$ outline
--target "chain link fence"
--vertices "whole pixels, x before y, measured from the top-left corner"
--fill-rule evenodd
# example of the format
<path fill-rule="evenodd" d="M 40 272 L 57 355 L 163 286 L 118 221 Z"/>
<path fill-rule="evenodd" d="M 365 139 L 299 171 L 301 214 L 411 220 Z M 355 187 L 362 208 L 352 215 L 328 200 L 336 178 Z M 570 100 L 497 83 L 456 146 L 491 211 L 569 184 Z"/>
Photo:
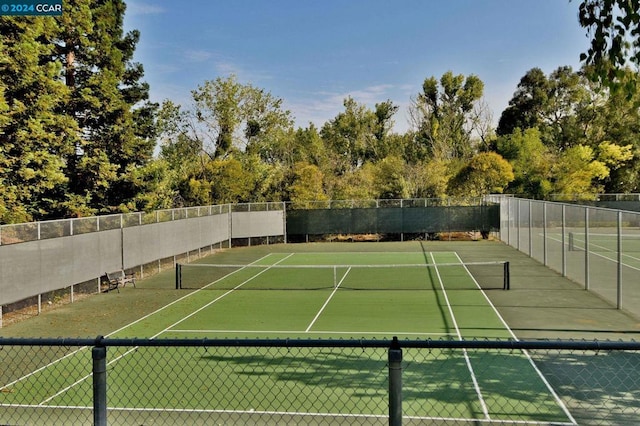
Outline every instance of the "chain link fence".
<path fill-rule="evenodd" d="M 618 308 L 626 310 L 635 315 L 640 315 L 640 291 L 638 291 L 637 279 L 640 268 L 640 213 L 627 211 L 568 204 L 505 197 L 500 200 L 501 240 L 589 290 L 597 294 Z"/>
<path fill-rule="evenodd" d="M 335 340 L 225 340 L 73 339 L 0 339 L 0 423 L 15 425 L 39 424 L 152 425 L 190 424 L 259 425 L 303 424 L 308 425 L 543 425 L 612 425 L 635 424 L 640 416 L 640 344 L 617 342 L 578 342 Z"/>

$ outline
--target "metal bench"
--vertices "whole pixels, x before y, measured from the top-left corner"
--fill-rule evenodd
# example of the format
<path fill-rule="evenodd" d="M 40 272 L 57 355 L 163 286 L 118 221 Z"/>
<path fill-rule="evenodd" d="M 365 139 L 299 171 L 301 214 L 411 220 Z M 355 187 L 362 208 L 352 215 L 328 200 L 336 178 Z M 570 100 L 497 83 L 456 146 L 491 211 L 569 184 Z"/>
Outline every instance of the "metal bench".
<path fill-rule="evenodd" d="M 132 283 L 135 288 L 135 274 L 127 274 L 123 269 L 118 271 L 106 273 L 107 281 L 107 291 L 116 290 L 119 292 L 119 288 L 120 286 L 124 287 L 127 283 Z"/>

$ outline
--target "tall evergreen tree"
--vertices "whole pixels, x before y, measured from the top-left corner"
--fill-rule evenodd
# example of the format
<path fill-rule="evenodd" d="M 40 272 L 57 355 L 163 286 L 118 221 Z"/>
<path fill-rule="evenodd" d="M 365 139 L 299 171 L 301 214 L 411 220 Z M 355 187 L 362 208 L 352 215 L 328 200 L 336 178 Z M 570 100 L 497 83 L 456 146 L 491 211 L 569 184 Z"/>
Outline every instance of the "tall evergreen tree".
<path fill-rule="evenodd" d="M 148 163 L 152 156 L 155 143 L 153 119 L 156 106 L 148 102 L 148 86 L 141 82 L 143 70 L 141 65 L 133 62 L 133 55 L 139 36 L 138 31 L 123 34 L 125 3 L 121 0 L 67 0 L 61 17 L 0 17 L 0 80 L 4 101 L 0 101 L 0 130 L 4 139 L 0 152 L 0 205 L 0 220 L 7 222 L 83 215 L 119 210 L 136 209 L 135 197 L 144 190 L 135 169 Z"/>
<path fill-rule="evenodd" d="M 64 3 L 65 11 L 60 20 L 59 32 L 55 40 L 57 59 L 63 62 L 65 83 L 71 93 L 71 100 L 64 111 L 77 122 L 81 130 L 80 135 L 66 159 L 68 180 L 67 206 L 71 213 L 102 212 L 133 209 L 137 207 L 132 201 L 138 192 L 145 189 L 135 186 L 134 169 L 147 163 L 152 158 L 155 141 L 153 117 L 157 105 L 148 102 L 148 85 L 142 81 L 143 66 L 133 61 L 134 50 L 139 38 L 138 30 L 123 34 L 123 22 L 126 5 L 123 0 L 69 0 Z"/>
<path fill-rule="evenodd" d="M 53 46 L 49 41 L 57 31 L 56 21 L 50 18 L 34 17 L 2 17 L 0 21 L 0 85 L 2 96 L 0 103 L 0 133 L 2 140 L 0 151 L 0 222 L 21 222 L 52 217 L 62 208 L 58 194 L 62 192 L 67 181 L 64 171 L 63 157 L 69 154 L 69 144 L 77 133 L 75 122 L 61 112 L 71 93 L 60 78 L 61 64 L 53 60 L 54 53 Z"/>

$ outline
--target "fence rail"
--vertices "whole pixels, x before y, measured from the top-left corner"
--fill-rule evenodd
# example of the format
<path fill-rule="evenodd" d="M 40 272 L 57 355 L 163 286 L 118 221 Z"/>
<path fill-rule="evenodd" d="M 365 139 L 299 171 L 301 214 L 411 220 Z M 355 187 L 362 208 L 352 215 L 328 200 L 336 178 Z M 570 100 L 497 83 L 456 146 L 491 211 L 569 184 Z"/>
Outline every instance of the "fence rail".
<path fill-rule="evenodd" d="M 61 299 L 73 302 L 76 294 L 101 292 L 102 278 L 107 273 L 123 269 L 141 277 L 175 265 L 176 261 L 187 260 L 209 253 L 218 248 L 242 245 L 287 242 L 290 235 L 293 241 L 303 241 L 311 235 L 322 235 L 326 233 L 350 234 L 397 233 L 402 239 L 407 231 L 425 237 L 427 233 L 492 230 L 498 227 L 498 207 L 478 198 L 454 199 L 360 200 L 341 200 L 309 204 L 306 211 L 296 209 L 305 207 L 294 203 L 271 202 L 195 207 L 92 217 L 0 226 L 0 328 L 3 321 L 3 314 L 23 309 L 40 312 L 43 306 Z"/>
<path fill-rule="evenodd" d="M 102 281 L 106 273 L 123 270 L 141 277 L 175 265 L 176 259 L 189 259 L 222 247 L 230 247 L 232 243 L 249 244 L 256 241 L 277 242 L 285 240 L 285 203 L 255 203 L 249 204 L 211 206 L 157 211 L 150 213 L 136 213 L 2 226 L 0 232 L 0 328 L 3 321 L 3 313 L 36 306 L 39 313 L 43 304 L 62 298 L 73 302 L 76 293 L 95 293 L 104 288 Z"/>
<path fill-rule="evenodd" d="M 504 197 L 501 201 L 500 216 L 500 236 L 503 241 L 523 252 L 566 277 L 584 286 L 586 290 L 593 291 L 620 309 L 624 309 L 636 315 L 640 315 L 640 291 L 637 285 L 637 278 L 640 271 L 640 213 L 596 207 Z"/>
<path fill-rule="evenodd" d="M 26 339 L 0 338 L 0 408 L 0 424 L 174 424 L 178 422 L 185 424 L 457 424 L 588 425 L 633 424 L 640 414 L 639 342 L 540 341 L 351 340 L 107 339 L 100 337 L 93 339 Z"/>

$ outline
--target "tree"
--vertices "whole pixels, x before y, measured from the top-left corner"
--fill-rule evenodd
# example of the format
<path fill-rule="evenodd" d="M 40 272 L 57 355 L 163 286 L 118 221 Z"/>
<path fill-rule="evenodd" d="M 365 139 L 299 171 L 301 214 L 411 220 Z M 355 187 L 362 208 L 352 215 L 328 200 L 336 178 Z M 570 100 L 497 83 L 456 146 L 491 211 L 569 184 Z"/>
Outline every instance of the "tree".
<path fill-rule="evenodd" d="M 393 117 L 397 112 L 399 107 L 393 104 L 392 100 L 387 101 L 375 104 L 375 120 L 373 130 L 374 138 L 366 149 L 365 156 L 368 160 L 376 161 L 384 158 L 391 154 L 394 149 L 394 139 L 391 134 L 392 129 L 394 124 Z"/>
<path fill-rule="evenodd" d="M 497 141 L 497 152 L 511 163 L 515 179 L 509 184 L 508 191 L 523 196 L 539 199 L 544 199 L 552 191 L 551 176 L 551 167 L 553 163 L 553 156 L 550 150 L 542 143 L 540 131 L 536 126 L 523 131 L 517 128 L 509 135 L 499 137 Z"/>
<path fill-rule="evenodd" d="M 158 114 L 158 124 L 161 140 L 161 155 L 176 173 L 174 186 L 186 204 L 209 202 L 237 202 L 273 200 L 281 199 L 285 194 L 286 179 L 295 161 L 301 161 L 305 155 L 299 148 L 290 113 L 282 108 L 282 101 L 264 90 L 248 84 L 242 84 L 233 76 L 207 81 L 192 92 L 194 103 L 192 107 L 184 109 L 168 100 L 164 102 Z M 216 179 L 235 179 L 236 165 L 244 169 L 244 176 L 236 182 L 217 182 Z"/>
<path fill-rule="evenodd" d="M 132 185 L 139 188 L 144 188 L 134 198 L 135 211 L 148 211 L 181 207 L 181 200 L 179 200 L 174 186 L 175 182 L 173 173 L 167 161 L 160 159 L 156 159 L 141 167 L 136 167 L 132 169 L 129 175 L 132 180 Z"/>
<path fill-rule="evenodd" d="M 554 164 L 552 169 L 554 176 L 554 191 L 559 194 L 564 194 L 573 198 L 575 195 L 596 194 L 601 189 L 594 185 L 594 180 L 607 178 L 609 171 L 604 163 L 596 159 L 594 150 L 587 146 L 579 145 L 567 149 Z"/>
<path fill-rule="evenodd" d="M 589 146 L 596 148 L 603 142 L 609 141 L 621 146 L 630 145 L 634 156 L 629 161 L 625 161 L 620 167 L 612 169 L 610 175 L 604 182 L 604 191 L 609 192 L 638 192 L 640 188 L 640 140 L 638 136 L 640 132 L 640 90 L 630 97 L 622 91 L 609 93 L 597 102 L 593 103 L 591 110 L 591 118 L 585 127 L 588 140 L 590 141 Z M 626 70 L 626 74 L 632 74 L 631 70 Z"/>
<path fill-rule="evenodd" d="M 148 85 L 141 81 L 144 73 L 142 65 L 133 61 L 133 56 L 139 37 L 139 31 L 123 32 L 123 22 L 126 5 L 123 0 L 70 0 L 65 3 L 65 10 L 59 21 L 58 33 L 49 39 L 55 46 L 55 59 L 64 65 L 65 84 L 71 92 L 70 101 L 65 105 L 64 112 L 77 123 L 80 130 L 77 134 L 65 158 L 69 182 L 66 192 L 68 214 L 83 214 L 87 212 L 105 212 L 135 208 L 133 201 L 140 189 L 132 185 L 133 180 L 129 174 L 137 167 L 143 166 L 152 158 L 155 142 L 155 134 L 153 122 L 156 105 L 148 102 Z"/>
<path fill-rule="evenodd" d="M 409 192 L 409 197 L 414 198 L 443 198 L 447 195 L 448 184 L 450 177 L 449 162 L 438 160 L 430 160 L 407 165 L 405 169 L 407 184 L 407 188 Z"/>
<path fill-rule="evenodd" d="M 374 187 L 374 180 L 375 166 L 371 163 L 367 163 L 355 170 L 347 172 L 339 176 L 331 174 L 325 176 L 325 185 L 330 199 L 337 200 L 349 200 L 372 199 L 376 198 L 376 191 Z"/>
<path fill-rule="evenodd" d="M 462 75 L 454 75 L 450 70 L 442 76 L 439 81 L 433 77 L 425 79 L 421 92 L 413 102 L 411 112 L 417 144 L 425 146 L 430 157 L 439 160 L 449 160 L 455 158 L 468 158 L 473 154 L 472 137 L 473 128 L 472 113 L 475 105 L 483 96 L 484 84 L 477 76 L 471 75 L 466 78 Z"/>
<path fill-rule="evenodd" d="M 293 135 L 293 147 L 286 152 L 291 156 L 292 161 L 284 163 L 291 166 L 298 162 L 304 162 L 315 165 L 323 169 L 328 169 L 328 155 L 327 150 L 318 130 L 311 122 L 307 128 L 298 128 Z"/>
<path fill-rule="evenodd" d="M 0 99 L 0 132 L 2 139 L 0 150 L 0 206 L 0 221 L 6 223 L 45 219 L 55 217 L 63 208 L 60 196 L 68 182 L 63 157 L 72 153 L 69 147 L 77 134 L 77 124 L 62 113 L 71 94 L 59 77 L 61 70 L 60 62 L 50 61 L 55 52 L 53 44 L 46 42 L 57 33 L 56 20 L 27 17 L 3 17 L 0 21 L 0 87 L 2 95 Z"/>
<path fill-rule="evenodd" d="M 374 164 L 374 179 L 373 184 L 376 192 L 375 197 L 381 199 L 396 199 L 407 198 L 409 194 L 407 183 L 404 176 L 405 163 L 402 159 L 394 156 L 390 156 Z"/>
<path fill-rule="evenodd" d="M 499 120 L 496 132 L 499 136 L 511 134 L 516 128 L 523 129 L 527 129 L 537 127 L 540 122 L 548 97 L 548 81 L 543 71 L 539 68 L 533 68 L 526 73 L 521 79 L 514 94 L 509 102 L 509 106 L 503 111 Z"/>
<path fill-rule="evenodd" d="M 158 141 L 161 149 L 160 153 L 162 158 L 166 160 L 171 168 L 177 169 L 189 163 L 198 162 L 199 157 L 204 151 L 201 141 L 193 136 L 191 129 L 192 124 L 189 120 L 189 116 L 182 110 L 180 105 L 175 104 L 169 100 L 165 100 L 162 105 L 157 114 Z"/>
<path fill-rule="evenodd" d="M 507 161 L 498 154 L 493 152 L 484 152 L 476 155 L 466 164 L 450 182 L 449 193 L 453 195 L 462 196 L 480 196 L 492 193 L 501 193 L 514 178 L 512 167 Z"/>
<path fill-rule="evenodd" d="M 282 100 L 263 90 L 248 84 L 239 83 L 235 75 L 224 78 L 206 81 L 192 92 L 194 107 L 192 114 L 196 122 L 192 129 L 196 139 L 202 141 L 203 148 L 215 159 L 221 158 L 231 153 L 233 149 L 244 149 L 258 153 L 267 161 L 277 161 L 285 150 L 286 142 L 281 139 L 289 137 L 293 122 L 288 111 L 282 109 Z"/>
<path fill-rule="evenodd" d="M 623 69 L 629 65 L 634 64 L 640 67 L 640 0 L 582 0 L 579 7 L 579 22 L 582 27 L 587 29 L 587 35 L 591 37 L 591 44 L 587 52 L 580 55 L 580 60 L 591 66 L 592 75 L 615 91 L 622 88 L 630 97 L 637 91 L 637 75 L 630 79 L 624 77 Z"/>
<path fill-rule="evenodd" d="M 252 190 L 255 186 L 254 175 L 245 172 L 241 161 L 232 157 L 222 159 L 217 159 L 206 164 L 210 174 L 211 196 L 211 201 L 207 204 L 217 204 L 246 202 L 250 200 Z"/>
<path fill-rule="evenodd" d="M 229 153 L 233 145 L 234 135 L 243 119 L 242 104 L 247 89 L 238 82 L 235 75 L 225 79 L 219 78 L 213 81 L 205 81 L 204 84 L 191 92 L 195 104 L 194 115 L 198 122 L 203 126 L 200 138 L 203 146 L 207 149 L 205 140 L 213 144 L 213 149 L 208 150 L 212 153 L 212 158 L 219 158 Z"/>
<path fill-rule="evenodd" d="M 283 109 L 283 100 L 275 97 L 270 93 L 263 90 L 248 86 L 246 92 L 247 98 L 244 102 L 246 148 L 247 152 L 256 152 L 264 161 L 272 164 L 285 161 L 290 158 L 293 147 L 293 121 L 289 111 Z"/>
<path fill-rule="evenodd" d="M 545 145 L 561 150 L 566 147 L 585 143 L 585 129 L 593 118 L 592 109 L 595 102 L 596 95 L 591 89 L 588 82 L 582 74 L 574 72 L 571 67 L 564 66 L 556 69 L 548 77 L 538 68 L 531 69 L 521 80 L 515 93 L 500 118 L 496 133 L 500 136 L 510 135 L 517 129 L 524 130 L 535 127 L 540 130 L 542 139 Z"/>
<path fill-rule="evenodd" d="M 308 202 L 319 201 L 323 201 L 328 199 L 324 191 L 323 185 L 324 177 L 323 173 L 317 166 L 303 163 L 298 163 L 295 168 L 295 175 L 293 183 L 289 188 L 290 200 L 296 207 L 310 208 L 313 204 Z"/>
<path fill-rule="evenodd" d="M 342 174 L 355 170 L 360 167 L 367 161 L 373 161 L 376 157 L 376 131 L 381 129 L 375 125 L 379 123 L 377 115 L 364 105 L 357 103 L 353 98 L 349 97 L 344 100 L 344 112 L 339 113 L 334 119 L 326 123 L 322 128 L 320 134 L 326 146 L 332 162 L 332 167 L 335 173 Z"/>

